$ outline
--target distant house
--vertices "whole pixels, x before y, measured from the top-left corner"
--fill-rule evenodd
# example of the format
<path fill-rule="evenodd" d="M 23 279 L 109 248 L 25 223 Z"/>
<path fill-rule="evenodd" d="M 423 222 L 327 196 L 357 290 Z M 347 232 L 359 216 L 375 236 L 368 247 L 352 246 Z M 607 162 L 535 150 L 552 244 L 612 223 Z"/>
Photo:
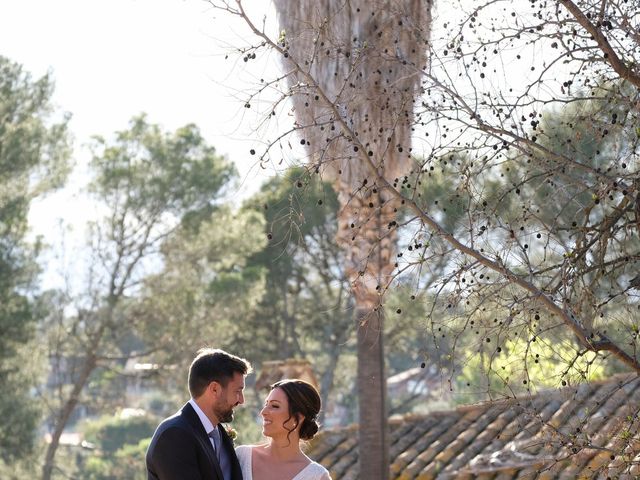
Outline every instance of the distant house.
<path fill-rule="evenodd" d="M 546 391 L 534 395 L 461 407 L 454 410 L 423 415 L 410 415 L 390 421 L 391 480 L 468 479 L 640 479 L 640 377 L 626 375 L 605 381 Z M 358 480 L 358 426 L 354 426 L 322 431 L 310 445 L 309 456 L 329 469 L 335 480 Z"/>
<path fill-rule="evenodd" d="M 125 364 L 122 373 L 122 387 L 128 400 L 134 400 L 146 394 L 154 384 L 155 378 L 161 367 L 160 365 L 149 361 L 144 361 L 137 357 L 130 357 Z"/>

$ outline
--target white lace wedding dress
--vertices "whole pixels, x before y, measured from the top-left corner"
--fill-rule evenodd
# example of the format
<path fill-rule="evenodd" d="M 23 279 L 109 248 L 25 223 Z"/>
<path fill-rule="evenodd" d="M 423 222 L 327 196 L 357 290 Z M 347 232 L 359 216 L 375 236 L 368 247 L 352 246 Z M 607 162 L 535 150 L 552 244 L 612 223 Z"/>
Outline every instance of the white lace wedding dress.
<path fill-rule="evenodd" d="M 296 475 L 292 480 L 331 480 L 329 473 L 322 465 L 312 461 L 312 462 Z M 242 470 L 243 480 L 252 480 L 252 446 L 247 445 L 237 446 L 235 450 Z"/>

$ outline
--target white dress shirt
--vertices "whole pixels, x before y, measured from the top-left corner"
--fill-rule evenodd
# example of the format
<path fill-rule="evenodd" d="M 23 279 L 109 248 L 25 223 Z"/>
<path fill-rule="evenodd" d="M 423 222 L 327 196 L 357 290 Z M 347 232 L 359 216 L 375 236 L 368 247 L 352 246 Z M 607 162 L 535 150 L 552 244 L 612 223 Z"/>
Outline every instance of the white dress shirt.
<path fill-rule="evenodd" d="M 208 436 L 215 427 L 218 427 L 213 425 L 213 424 L 201 409 L 198 405 L 192 397 L 189 402 L 194 409 L 198 416 Z M 216 447 L 213 438 L 209 437 L 210 441 L 215 451 Z M 218 453 L 216 451 L 216 456 Z"/>

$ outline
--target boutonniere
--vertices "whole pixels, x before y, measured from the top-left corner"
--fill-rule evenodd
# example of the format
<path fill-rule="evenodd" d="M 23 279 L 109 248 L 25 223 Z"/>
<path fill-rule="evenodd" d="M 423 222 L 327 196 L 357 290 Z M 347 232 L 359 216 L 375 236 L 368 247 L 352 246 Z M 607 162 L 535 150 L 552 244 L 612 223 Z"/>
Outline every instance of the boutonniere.
<path fill-rule="evenodd" d="M 237 438 L 237 431 L 233 428 L 227 425 L 224 426 L 226 427 L 224 427 L 227 434 L 232 441 L 232 443 L 235 443 L 235 439 Z"/>

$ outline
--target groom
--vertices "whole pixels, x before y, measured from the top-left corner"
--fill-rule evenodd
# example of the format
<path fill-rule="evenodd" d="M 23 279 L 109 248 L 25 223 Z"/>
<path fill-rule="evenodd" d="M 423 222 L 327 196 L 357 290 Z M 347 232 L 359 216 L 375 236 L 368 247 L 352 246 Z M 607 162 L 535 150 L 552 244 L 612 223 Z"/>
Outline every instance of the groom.
<path fill-rule="evenodd" d="M 241 470 L 234 450 L 232 441 L 220 424 L 233 421 L 233 408 L 244 403 L 243 393 L 246 375 L 251 374 L 251 365 L 245 360 L 218 349 L 207 348 L 199 350 L 190 367 L 188 382 L 191 398 L 179 412 L 163 421 L 156 429 L 146 454 L 148 480 L 242 480 Z"/>

